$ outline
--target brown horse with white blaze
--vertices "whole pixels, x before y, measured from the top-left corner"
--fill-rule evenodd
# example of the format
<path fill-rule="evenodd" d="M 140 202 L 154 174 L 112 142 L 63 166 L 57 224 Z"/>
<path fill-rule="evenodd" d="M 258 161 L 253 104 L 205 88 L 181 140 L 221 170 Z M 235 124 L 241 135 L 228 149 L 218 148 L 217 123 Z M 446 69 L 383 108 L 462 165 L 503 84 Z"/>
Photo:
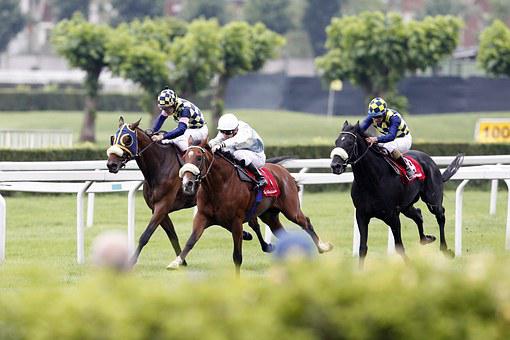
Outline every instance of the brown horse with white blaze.
<path fill-rule="evenodd" d="M 298 194 L 299 189 L 294 179 L 287 169 L 277 164 L 266 163 L 265 167 L 273 174 L 280 189 L 280 195 L 276 197 L 264 197 L 249 218 L 248 213 L 254 205 L 256 198 L 256 191 L 252 190 L 253 184 L 241 181 L 234 166 L 220 154 L 213 154 L 208 146 L 199 146 L 190 146 L 183 156 L 184 164 L 179 173 L 182 180 L 182 186 L 183 192 L 193 196 L 196 192 L 198 212 L 194 218 L 192 232 L 181 254 L 169 264 L 168 269 L 177 269 L 183 262 L 206 228 L 213 225 L 219 225 L 232 232 L 233 242 L 233 258 L 238 274 L 242 261 L 242 224 L 247 221 L 259 238 L 260 243 L 264 243 L 257 220 L 257 216 L 270 227 L 273 233 L 277 235 L 284 230 L 278 216 L 282 212 L 286 218 L 302 227 L 312 238 L 320 253 L 332 250 L 332 245 L 319 239 L 308 217 L 301 211 Z"/>

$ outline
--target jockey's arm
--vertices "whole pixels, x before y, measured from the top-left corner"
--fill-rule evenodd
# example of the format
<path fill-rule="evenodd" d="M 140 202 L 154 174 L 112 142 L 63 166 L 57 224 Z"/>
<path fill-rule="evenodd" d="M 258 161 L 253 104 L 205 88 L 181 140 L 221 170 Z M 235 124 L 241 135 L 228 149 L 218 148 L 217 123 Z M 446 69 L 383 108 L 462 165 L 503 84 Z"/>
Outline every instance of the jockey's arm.
<path fill-rule="evenodd" d="M 372 123 L 372 119 L 368 116 L 360 123 L 359 127 L 361 132 L 365 132 L 370 126 Z"/>
<path fill-rule="evenodd" d="M 396 138 L 397 134 L 398 128 L 401 122 L 401 120 L 397 115 L 393 115 L 390 119 L 390 123 L 389 130 L 388 134 L 383 135 L 378 137 L 377 139 L 377 143 L 385 143 L 393 141 Z"/>
<path fill-rule="evenodd" d="M 218 144 L 224 141 L 225 139 L 224 135 L 220 132 L 218 132 L 218 134 L 213 139 L 209 140 L 208 144 L 211 146 L 213 145 Z"/>
<path fill-rule="evenodd" d="M 164 135 L 164 139 L 172 139 L 180 136 L 184 134 L 188 127 L 189 120 L 191 116 L 190 112 L 188 108 L 184 108 L 180 115 L 177 128 L 173 129 L 173 130 L 168 132 Z"/>
<path fill-rule="evenodd" d="M 155 121 L 153 126 L 152 131 L 156 132 L 160 130 L 165 120 L 166 120 L 168 116 L 169 115 L 164 112 L 166 111 L 161 111 L 160 115 L 159 115 Z"/>
<path fill-rule="evenodd" d="M 250 138 L 252 134 L 251 132 L 251 128 L 247 127 L 240 127 L 239 130 L 235 136 L 224 141 L 223 144 L 227 147 L 229 147 L 245 142 Z"/>

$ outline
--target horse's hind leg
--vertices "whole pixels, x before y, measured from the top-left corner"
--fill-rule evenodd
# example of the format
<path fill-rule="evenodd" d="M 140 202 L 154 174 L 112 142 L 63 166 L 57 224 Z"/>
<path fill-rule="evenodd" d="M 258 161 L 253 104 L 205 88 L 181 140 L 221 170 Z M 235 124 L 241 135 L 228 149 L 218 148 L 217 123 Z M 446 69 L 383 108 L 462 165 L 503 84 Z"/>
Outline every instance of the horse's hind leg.
<path fill-rule="evenodd" d="M 169 216 L 167 215 L 165 216 L 164 216 L 162 221 L 160 224 L 164 230 L 168 237 L 171 243 L 176 255 L 179 255 L 181 252 L 181 247 L 173 224 Z M 187 265 L 186 260 L 185 262 L 184 260 L 183 265 Z"/>
<path fill-rule="evenodd" d="M 420 209 L 413 206 L 409 206 L 407 209 L 402 211 L 403 214 L 407 217 L 411 219 L 416 223 L 418 230 L 421 244 L 424 245 L 435 241 L 436 239 L 434 236 L 430 235 L 426 235 L 424 234 L 423 225 L 423 218 Z"/>
<path fill-rule="evenodd" d="M 386 217 L 383 221 L 390 227 L 394 238 L 396 251 L 403 257 L 403 259 L 407 261 L 407 258 L 405 254 L 405 251 L 401 235 L 401 226 L 400 219 L 398 214 L 394 214 L 394 215 Z"/>
<path fill-rule="evenodd" d="M 272 245 L 265 242 L 260 229 L 260 226 L 256 217 L 253 217 L 248 223 L 251 228 L 255 231 L 263 252 L 271 252 L 274 250 Z M 244 235 L 243 237 L 244 240 Z M 244 234 L 244 230 L 243 233 Z"/>
<path fill-rule="evenodd" d="M 309 218 L 305 216 L 301 210 L 297 207 L 297 213 L 292 214 L 286 210 L 282 210 L 283 214 L 291 221 L 299 225 L 309 234 L 316 245 L 318 249 L 319 253 L 329 252 L 333 247 L 329 242 L 325 242 L 321 241 L 316 233 L 312 224 Z"/>
<path fill-rule="evenodd" d="M 454 257 L 454 253 L 449 249 L 448 248 L 445 236 L 444 225 L 445 227 L 445 211 L 444 207 L 440 204 L 434 205 L 427 203 L 427 206 L 430 212 L 435 215 L 437 222 L 439 226 L 440 236 L 440 249 L 444 254 L 449 256 Z"/>
<path fill-rule="evenodd" d="M 264 223 L 268 225 L 274 235 L 278 237 L 281 234 L 286 232 L 284 228 L 279 219 L 279 215 L 280 211 L 277 209 L 269 209 L 259 216 L 259 217 Z"/>

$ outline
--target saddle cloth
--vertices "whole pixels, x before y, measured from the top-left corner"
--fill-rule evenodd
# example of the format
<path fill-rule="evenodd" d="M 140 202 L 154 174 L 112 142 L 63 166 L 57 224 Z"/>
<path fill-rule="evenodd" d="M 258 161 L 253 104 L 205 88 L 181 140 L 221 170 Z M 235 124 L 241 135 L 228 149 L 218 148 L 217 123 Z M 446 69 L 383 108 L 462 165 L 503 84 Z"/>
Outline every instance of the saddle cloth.
<path fill-rule="evenodd" d="M 400 176 L 403 183 L 407 184 L 417 179 L 421 181 L 424 181 L 426 177 L 420 164 L 415 159 L 408 155 L 403 155 L 404 159 L 411 169 L 414 169 L 415 173 L 412 178 L 408 178 L 405 167 L 395 162 L 391 156 L 386 156 L 384 157 L 387 161 Z"/>
<path fill-rule="evenodd" d="M 280 194 L 280 190 L 277 182 L 272 173 L 267 169 L 267 168 L 263 167 L 258 170 L 262 173 L 268 184 L 264 187 L 263 194 L 266 197 L 278 197 Z M 251 182 L 255 181 L 255 176 L 251 172 L 246 169 L 242 169 L 247 172 L 250 178 L 246 178 L 246 176 L 238 167 L 238 173 L 241 180 Z"/>

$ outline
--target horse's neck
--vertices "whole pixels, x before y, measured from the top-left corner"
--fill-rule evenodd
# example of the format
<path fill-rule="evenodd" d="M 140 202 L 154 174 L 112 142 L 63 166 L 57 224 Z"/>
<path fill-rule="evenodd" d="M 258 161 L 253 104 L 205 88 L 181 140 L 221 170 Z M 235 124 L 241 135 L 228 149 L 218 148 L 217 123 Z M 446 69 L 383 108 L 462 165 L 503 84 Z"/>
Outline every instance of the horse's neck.
<path fill-rule="evenodd" d="M 176 149 L 173 147 L 164 148 L 155 143 L 147 148 L 148 143 L 141 143 L 144 145 L 139 145 L 139 149 L 144 151 L 135 159 L 145 179 L 150 183 L 157 182 L 169 176 L 172 171 L 176 168 L 177 160 Z"/>
<path fill-rule="evenodd" d="M 219 193 L 224 184 L 230 182 L 232 177 L 236 175 L 236 171 L 233 165 L 224 159 L 220 157 L 216 157 L 213 164 L 212 164 L 208 174 L 204 179 L 202 184 L 205 190 L 209 192 L 215 193 Z"/>
<path fill-rule="evenodd" d="M 360 141 L 359 142 L 358 147 L 360 147 L 360 151 L 358 157 L 366 153 L 356 164 L 352 165 L 352 169 L 355 181 L 359 184 L 364 185 L 362 184 L 366 183 L 374 189 L 374 184 L 378 185 L 382 177 L 382 171 L 385 171 L 384 166 L 385 166 L 383 158 L 377 156 L 376 153 L 371 150 L 366 150 L 367 145 Z"/>

